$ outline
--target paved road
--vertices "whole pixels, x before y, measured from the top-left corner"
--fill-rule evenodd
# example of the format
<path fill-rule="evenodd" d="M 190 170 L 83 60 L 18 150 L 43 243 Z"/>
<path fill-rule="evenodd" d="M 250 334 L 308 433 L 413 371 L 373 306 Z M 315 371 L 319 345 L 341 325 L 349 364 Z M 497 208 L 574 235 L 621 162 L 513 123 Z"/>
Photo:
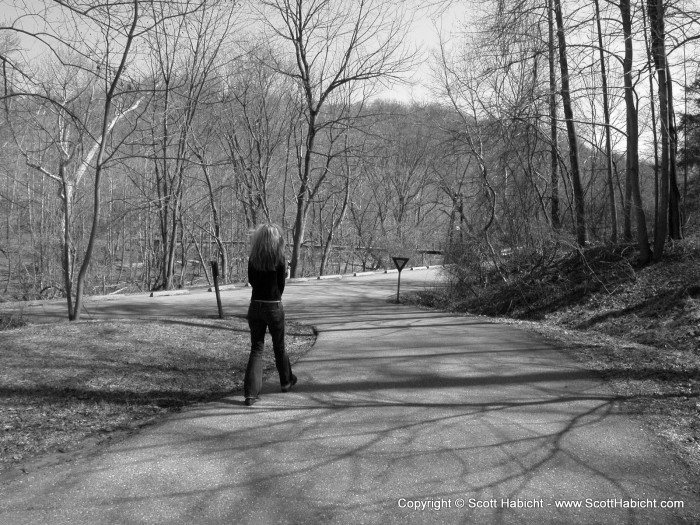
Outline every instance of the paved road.
<path fill-rule="evenodd" d="M 440 523 L 519 524 L 540 523 L 699 523 L 698 481 L 639 422 L 623 413 L 607 386 L 555 349 L 531 334 L 476 318 L 446 315 L 386 302 L 395 292 L 395 275 L 290 284 L 284 296 L 288 318 L 313 324 L 321 331 L 314 349 L 294 367 L 300 382 L 292 392 L 282 395 L 273 381 L 265 385 L 261 402 L 248 409 L 240 396 L 190 408 L 92 458 L 45 469 L 0 488 L 0 524 L 77 524 L 150 523 L 166 524 Z M 212 315 L 216 312 L 211 293 L 182 296 L 89 302 L 92 316 L 156 315 L 165 311 L 193 315 Z M 243 313 L 249 290 L 224 292 L 226 313 Z M 432 281 L 434 273 L 403 271 L 402 290 Z M 49 319 L 53 314 L 51 305 L 26 311 Z M 565 501 L 580 502 L 582 508 L 558 508 Z M 682 502 L 683 509 L 660 508 L 668 502 Z"/>

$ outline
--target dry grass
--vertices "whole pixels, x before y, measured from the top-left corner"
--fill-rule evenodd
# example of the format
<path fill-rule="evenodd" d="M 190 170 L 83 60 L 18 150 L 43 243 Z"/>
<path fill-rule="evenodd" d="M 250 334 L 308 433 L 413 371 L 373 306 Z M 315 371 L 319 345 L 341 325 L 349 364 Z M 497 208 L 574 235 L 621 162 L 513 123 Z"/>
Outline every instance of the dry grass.
<path fill-rule="evenodd" d="M 112 437 L 113 433 L 135 428 L 187 404 L 224 397 L 241 391 L 249 350 L 249 332 L 245 319 L 167 319 L 155 321 L 120 320 L 116 321 L 92 321 L 15 327 L 0 332 L 0 472 L 14 472 L 28 461 L 78 450 L 86 444 L 97 444 Z M 311 328 L 287 323 L 287 349 L 293 362 L 310 349 L 315 338 Z M 264 364 L 266 375 L 275 371 L 271 348 Z"/>

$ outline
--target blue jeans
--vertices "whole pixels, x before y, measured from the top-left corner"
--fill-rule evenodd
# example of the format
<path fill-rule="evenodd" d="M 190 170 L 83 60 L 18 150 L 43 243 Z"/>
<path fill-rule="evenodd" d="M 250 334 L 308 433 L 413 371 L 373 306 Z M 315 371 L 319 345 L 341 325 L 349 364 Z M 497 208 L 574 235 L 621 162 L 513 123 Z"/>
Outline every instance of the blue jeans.
<path fill-rule="evenodd" d="M 285 318 L 282 303 L 268 303 L 257 301 L 251 301 L 247 316 L 251 337 L 251 349 L 244 381 L 244 394 L 246 398 L 258 398 L 262 385 L 264 340 L 267 328 L 271 334 L 276 365 L 278 372 L 281 386 L 285 387 L 291 383 L 293 377 L 290 363 L 285 347 Z"/>

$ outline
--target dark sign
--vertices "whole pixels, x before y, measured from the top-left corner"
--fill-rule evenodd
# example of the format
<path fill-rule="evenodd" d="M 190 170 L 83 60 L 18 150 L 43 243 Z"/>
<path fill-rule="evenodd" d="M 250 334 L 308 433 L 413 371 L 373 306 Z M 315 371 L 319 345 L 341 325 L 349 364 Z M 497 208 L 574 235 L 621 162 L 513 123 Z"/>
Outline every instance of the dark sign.
<path fill-rule="evenodd" d="M 397 257 L 392 257 L 394 263 L 398 271 L 401 272 L 409 260 L 409 258 Z"/>
<path fill-rule="evenodd" d="M 396 301 L 398 305 L 400 298 L 399 293 L 400 295 L 400 282 L 401 272 L 409 260 L 409 258 L 399 257 L 392 257 L 394 263 L 399 273 L 398 277 L 397 290 L 397 296 Z"/>

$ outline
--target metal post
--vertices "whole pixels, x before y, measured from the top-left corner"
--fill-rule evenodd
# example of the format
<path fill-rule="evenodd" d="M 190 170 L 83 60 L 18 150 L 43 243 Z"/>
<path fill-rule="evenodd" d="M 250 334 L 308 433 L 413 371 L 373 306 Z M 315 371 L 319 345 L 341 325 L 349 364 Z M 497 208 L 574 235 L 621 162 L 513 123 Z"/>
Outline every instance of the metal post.
<path fill-rule="evenodd" d="M 396 302 L 399 303 L 400 291 L 400 282 L 401 272 L 405 266 L 409 259 L 410 258 L 398 257 L 392 257 L 394 264 L 398 271 L 397 297 Z"/>
<path fill-rule="evenodd" d="M 398 305 L 400 301 L 399 296 L 400 298 L 400 284 L 401 274 L 401 270 L 399 270 L 398 280 L 397 289 L 397 293 L 396 302 Z"/>
<path fill-rule="evenodd" d="M 215 261 L 211 261 L 211 265 L 216 297 L 219 315 L 219 319 L 223 319 L 223 312 L 218 281 L 218 263 Z"/>

